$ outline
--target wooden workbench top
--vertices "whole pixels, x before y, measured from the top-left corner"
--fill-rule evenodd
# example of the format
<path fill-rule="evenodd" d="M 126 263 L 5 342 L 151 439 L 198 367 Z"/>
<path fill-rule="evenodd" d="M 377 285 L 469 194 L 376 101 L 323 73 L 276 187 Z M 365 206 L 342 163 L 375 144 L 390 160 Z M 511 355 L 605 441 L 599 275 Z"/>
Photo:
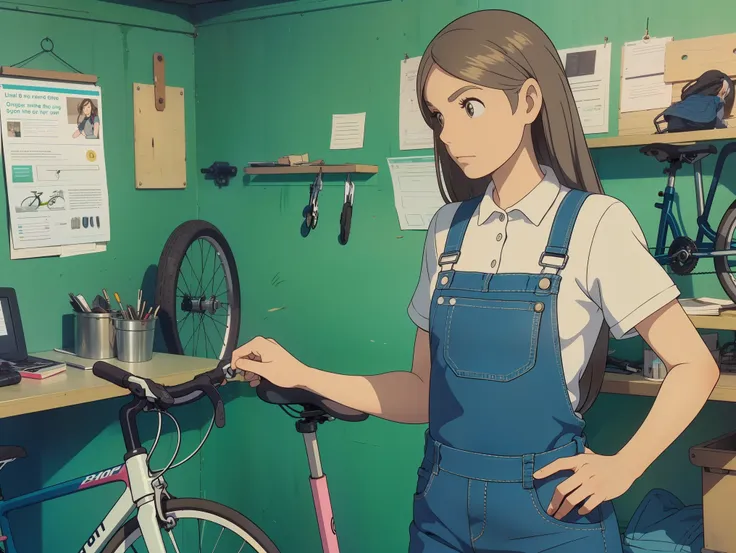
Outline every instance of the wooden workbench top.
<path fill-rule="evenodd" d="M 0 388 L 0 419 L 18 415 L 53 409 L 127 395 L 128 391 L 95 376 L 91 369 L 85 370 L 67 366 L 66 372 L 40 380 L 23 378 L 19 384 Z M 203 372 L 210 370 L 216 366 L 217 360 L 159 353 L 154 353 L 153 360 L 143 363 L 124 363 L 114 359 L 107 361 L 136 375 L 148 378 L 165 385 L 173 385 L 183 383 Z M 32 355 L 52 360 L 90 366 L 95 362 L 81 359 L 56 352 L 40 352 Z"/>

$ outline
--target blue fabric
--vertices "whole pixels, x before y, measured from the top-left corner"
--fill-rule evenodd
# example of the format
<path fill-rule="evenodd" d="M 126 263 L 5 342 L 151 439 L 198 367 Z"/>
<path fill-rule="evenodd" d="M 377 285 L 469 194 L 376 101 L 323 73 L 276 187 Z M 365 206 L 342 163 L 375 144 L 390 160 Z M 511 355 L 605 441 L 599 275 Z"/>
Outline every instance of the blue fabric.
<path fill-rule="evenodd" d="M 410 553 L 483 553 L 496 552 L 621 553 L 621 539 L 612 503 L 606 502 L 586 516 L 574 510 L 561 521 L 545 513 L 556 487 L 573 473 L 565 471 L 535 482 L 532 473 L 556 459 L 584 452 L 583 422 L 572 409 L 562 367 L 557 319 L 557 299 L 561 278 L 557 272 L 547 273 L 542 269 L 565 264 L 573 224 L 588 193 L 572 189 L 564 198 L 554 220 L 547 247 L 540 255 L 540 274 L 459 272 L 454 269 L 470 219 L 481 199 L 477 198 L 460 204 L 448 235 L 430 311 L 430 342 L 431 362 L 429 427 L 414 500 L 414 518 L 410 528 Z"/>
<path fill-rule="evenodd" d="M 717 121 L 719 114 L 723 118 L 723 101 L 720 97 L 707 95 L 693 94 L 685 99 L 672 105 L 664 111 L 665 117 L 677 117 L 693 123 L 704 124 Z"/>
<path fill-rule="evenodd" d="M 699 553 L 704 546 L 703 514 L 702 505 L 685 506 L 675 495 L 663 489 L 653 489 L 645 497 L 635 512 L 624 534 L 623 553 Z"/>

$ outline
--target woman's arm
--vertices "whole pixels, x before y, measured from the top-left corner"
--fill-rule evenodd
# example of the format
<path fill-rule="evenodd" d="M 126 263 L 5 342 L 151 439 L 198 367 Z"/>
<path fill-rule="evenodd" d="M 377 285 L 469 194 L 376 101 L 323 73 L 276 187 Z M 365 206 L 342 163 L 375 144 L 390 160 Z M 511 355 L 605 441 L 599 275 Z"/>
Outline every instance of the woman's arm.
<path fill-rule="evenodd" d="M 651 464 L 686 428 L 693 420 L 709 398 L 719 379 L 720 371 L 712 355 L 677 300 L 669 303 L 642 321 L 636 328 L 638 332 L 667 367 L 668 373 L 654 402 L 653 407 L 640 428 L 618 454 L 629 465 L 637 468 L 637 474 L 643 473 Z"/>
<path fill-rule="evenodd" d="M 99 132 L 100 126 L 99 122 L 95 122 L 94 127 L 94 134 L 95 138 L 99 138 Z"/>
<path fill-rule="evenodd" d="M 261 337 L 257 337 L 237 349 L 232 355 L 231 365 L 245 372 L 245 380 L 250 381 L 252 386 L 258 386 L 261 376 L 280 387 L 305 389 L 356 410 L 384 419 L 402 423 L 419 424 L 428 422 L 428 412 L 430 365 L 429 336 L 427 332 L 418 327 L 415 340 L 412 371 L 397 371 L 369 376 L 359 376 L 338 374 L 306 366 L 273 340 Z"/>
<path fill-rule="evenodd" d="M 428 422 L 428 408 L 430 365 L 429 336 L 427 332 L 418 328 L 415 339 L 412 371 L 397 371 L 368 376 L 359 376 L 343 375 L 310 368 L 306 369 L 303 379 L 304 385 L 300 386 L 322 396 L 362 412 L 381 418 L 397 422 L 413 424 L 423 424 Z"/>

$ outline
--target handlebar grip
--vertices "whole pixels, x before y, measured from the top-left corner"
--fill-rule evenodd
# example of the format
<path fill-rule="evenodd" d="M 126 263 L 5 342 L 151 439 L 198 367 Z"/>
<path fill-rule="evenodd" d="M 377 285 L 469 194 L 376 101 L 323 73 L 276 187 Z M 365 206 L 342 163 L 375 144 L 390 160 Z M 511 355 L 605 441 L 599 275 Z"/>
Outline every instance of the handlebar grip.
<path fill-rule="evenodd" d="M 130 375 L 130 373 L 118 367 L 103 361 L 97 361 L 93 366 L 92 371 L 94 375 L 120 387 L 125 388 L 127 387 L 127 380 Z"/>

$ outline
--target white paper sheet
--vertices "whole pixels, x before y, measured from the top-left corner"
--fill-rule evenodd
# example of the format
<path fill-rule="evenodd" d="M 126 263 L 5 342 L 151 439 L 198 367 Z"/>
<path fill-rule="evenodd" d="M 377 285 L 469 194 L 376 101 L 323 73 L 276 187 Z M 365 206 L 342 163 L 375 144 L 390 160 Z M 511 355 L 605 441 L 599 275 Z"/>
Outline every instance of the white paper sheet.
<path fill-rule="evenodd" d="M 671 41 L 673 37 L 663 37 L 625 43 L 623 52 L 624 62 L 620 109 L 623 112 L 641 111 L 668 107 L 672 102 L 672 85 L 664 82 L 665 58 L 666 44 Z"/>
<path fill-rule="evenodd" d="M 2 303 L 0 303 L 0 337 L 7 336 L 8 334 L 7 326 L 5 320 L 4 311 Z"/>
<path fill-rule="evenodd" d="M 563 64 L 574 96 L 585 134 L 607 133 L 609 128 L 609 118 L 611 59 L 612 43 L 565 49 L 558 51 Z"/>
<path fill-rule="evenodd" d="M 387 160 L 392 179 L 397 213 L 401 230 L 426 230 L 432 218 L 439 208 L 444 205 L 444 201 L 439 191 L 434 160 L 433 156 L 415 156 L 417 157 L 389 158 Z"/>
<path fill-rule="evenodd" d="M 0 117 L 12 242 L 14 249 L 21 250 L 106 242 L 110 240 L 108 193 L 104 149 L 104 130 L 101 90 L 98 86 L 66 83 L 0 78 Z M 89 107 L 91 101 L 93 112 L 87 113 L 83 106 Z"/>
<path fill-rule="evenodd" d="M 106 243 L 97 243 L 59 246 L 15 249 L 11 233 L 10 238 L 10 260 L 52 257 L 68 257 L 86 254 L 98 253 L 106 251 L 107 247 Z"/>
<path fill-rule="evenodd" d="M 400 150 L 430 149 L 434 147 L 433 133 L 431 128 L 427 125 L 422 116 L 419 107 L 416 89 L 417 70 L 421 57 L 416 57 L 401 60 L 401 69 L 399 118 Z"/>
<path fill-rule="evenodd" d="M 363 149 L 366 113 L 358 113 L 356 114 L 334 114 L 332 121 L 332 132 L 330 149 L 334 150 L 349 149 Z"/>

